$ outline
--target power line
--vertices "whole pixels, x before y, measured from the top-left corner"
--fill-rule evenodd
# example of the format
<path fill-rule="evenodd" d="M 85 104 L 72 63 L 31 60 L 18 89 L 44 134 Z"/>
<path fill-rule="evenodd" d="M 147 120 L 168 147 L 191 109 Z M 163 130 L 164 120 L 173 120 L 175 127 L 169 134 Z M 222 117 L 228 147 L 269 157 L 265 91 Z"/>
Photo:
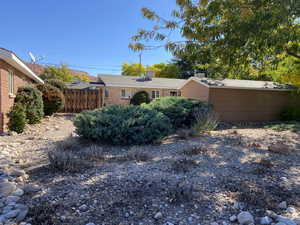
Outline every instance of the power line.
<path fill-rule="evenodd" d="M 120 66 L 98 66 L 100 67 L 96 66 L 86 66 L 80 65 L 66 64 L 72 68 L 89 69 L 94 70 L 115 71 L 121 71 L 122 67 Z M 41 64 L 49 66 L 55 66 L 57 67 L 61 65 L 62 64 L 50 63 L 41 63 Z M 118 68 L 117 67 L 121 69 L 115 69 L 113 68 Z M 110 67 L 112 68 L 109 68 Z"/>

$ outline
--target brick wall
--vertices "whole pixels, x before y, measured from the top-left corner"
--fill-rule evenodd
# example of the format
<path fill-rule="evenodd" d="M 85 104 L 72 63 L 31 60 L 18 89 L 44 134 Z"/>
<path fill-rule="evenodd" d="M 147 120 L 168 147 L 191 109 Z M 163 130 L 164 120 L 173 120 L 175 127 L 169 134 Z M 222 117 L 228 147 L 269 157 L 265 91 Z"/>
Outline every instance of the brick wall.
<path fill-rule="evenodd" d="M 8 121 L 6 114 L 14 103 L 14 96 L 9 96 L 9 83 L 8 79 L 9 75 L 8 76 L 9 71 L 12 71 L 14 75 L 14 94 L 16 94 L 18 87 L 27 85 L 27 84 L 31 83 L 31 80 L 27 78 L 27 76 L 21 72 L 17 70 L 4 61 L 0 59 L 0 132 L 2 132 L 5 130 L 6 124 Z"/>

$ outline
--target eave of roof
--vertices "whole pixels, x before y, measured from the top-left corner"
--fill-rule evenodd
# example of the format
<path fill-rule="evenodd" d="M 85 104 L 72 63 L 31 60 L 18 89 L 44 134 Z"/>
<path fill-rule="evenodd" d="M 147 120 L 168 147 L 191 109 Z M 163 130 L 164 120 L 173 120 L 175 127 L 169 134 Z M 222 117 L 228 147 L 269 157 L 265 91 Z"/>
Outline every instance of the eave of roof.
<path fill-rule="evenodd" d="M 105 75 L 99 74 L 98 77 L 104 83 L 106 87 L 119 87 L 130 88 L 157 89 L 172 89 L 176 90 L 180 89 L 181 85 L 185 80 L 179 79 L 159 78 L 152 78 L 152 80 L 146 81 L 137 81 L 135 80 L 139 77 L 132 76 L 112 75 Z M 117 79 L 122 79 L 120 80 L 115 80 Z"/>
<path fill-rule="evenodd" d="M 225 86 L 211 85 L 201 81 L 201 77 L 200 79 L 196 77 L 191 77 L 179 88 L 181 88 L 188 84 L 190 81 L 194 81 L 208 88 L 219 89 L 238 89 L 251 90 L 255 90 L 272 91 L 291 91 L 295 89 L 293 88 L 277 88 L 259 87 L 254 87 L 236 86 Z"/>
<path fill-rule="evenodd" d="M 17 57 L 14 53 L 8 50 L 1 48 L 0 49 L 0 58 L 7 62 L 9 64 L 23 73 L 31 79 L 39 83 L 43 84 L 45 82 L 40 78 L 29 68 L 25 64 L 22 60 Z"/>

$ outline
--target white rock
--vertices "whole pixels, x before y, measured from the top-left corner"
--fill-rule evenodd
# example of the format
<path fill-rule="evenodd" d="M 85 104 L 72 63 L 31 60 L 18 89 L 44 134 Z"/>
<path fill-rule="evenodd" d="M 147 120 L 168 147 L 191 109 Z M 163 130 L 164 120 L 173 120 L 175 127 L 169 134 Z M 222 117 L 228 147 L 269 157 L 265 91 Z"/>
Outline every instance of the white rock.
<path fill-rule="evenodd" d="M 279 209 L 286 209 L 287 207 L 287 203 L 288 202 L 285 201 L 281 202 L 278 206 Z"/>
<path fill-rule="evenodd" d="M 163 217 L 161 216 L 163 216 L 161 212 L 157 212 L 154 217 L 155 219 L 159 219 Z"/>
<path fill-rule="evenodd" d="M 210 223 L 210 225 L 218 225 L 218 223 L 217 222 L 214 222 Z"/>
<path fill-rule="evenodd" d="M 239 224 L 243 225 L 247 225 L 253 223 L 254 223 L 254 219 L 252 215 L 248 212 L 244 211 L 244 212 L 239 213 L 237 217 L 238 219 Z"/>
<path fill-rule="evenodd" d="M 237 216 L 234 215 L 232 216 L 228 219 L 232 222 L 236 221 L 237 220 Z"/>
<path fill-rule="evenodd" d="M 260 224 L 265 225 L 271 224 L 272 220 L 270 217 L 266 216 L 261 218 L 260 219 Z"/>
<path fill-rule="evenodd" d="M 292 214 L 296 213 L 296 209 L 293 207 L 288 207 L 286 211 L 291 214 Z"/>
<path fill-rule="evenodd" d="M 91 223 L 87 223 L 86 225 L 94 225 L 96 224 L 89 222 Z"/>

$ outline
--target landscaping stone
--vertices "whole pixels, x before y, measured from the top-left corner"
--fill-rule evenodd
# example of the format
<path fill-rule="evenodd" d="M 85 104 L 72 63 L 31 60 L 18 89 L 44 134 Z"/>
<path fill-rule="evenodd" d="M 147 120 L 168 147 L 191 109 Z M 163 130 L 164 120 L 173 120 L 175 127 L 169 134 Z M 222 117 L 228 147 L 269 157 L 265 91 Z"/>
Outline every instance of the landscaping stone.
<path fill-rule="evenodd" d="M 259 222 L 261 223 L 259 224 L 266 225 L 271 224 L 273 220 L 269 217 L 267 216 L 260 218 Z"/>
<path fill-rule="evenodd" d="M 244 225 L 248 225 L 252 223 L 254 223 L 254 219 L 251 213 L 250 213 L 246 211 L 239 213 L 237 217 L 239 224 Z"/>
<path fill-rule="evenodd" d="M 163 217 L 161 212 L 157 212 L 159 213 L 156 213 L 154 217 L 155 219 L 159 219 Z"/>
<path fill-rule="evenodd" d="M 287 203 L 288 202 L 285 201 L 281 202 L 278 206 L 279 209 L 286 209 L 287 207 Z"/>
<path fill-rule="evenodd" d="M 16 185 L 12 183 L 8 182 L 3 182 L 5 183 L 0 183 L 0 194 L 3 195 L 7 196 L 8 195 L 13 192 L 16 188 Z"/>
<path fill-rule="evenodd" d="M 287 154 L 293 152 L 289 147 L 288 145 L 280 143 L 276 143 L 278 144 L 270 145 L 268 149 L 268 150 L 272 152 L 277 153 Z"/>
<path fill-rule="evenodd" d="M 237 220 L 237 216 L 234 215 L 232 216 L 228 219 L 232 222 L 236 221 Z"/>
<path fill-rule="evenodd" d="M 280 216 L 279 216 L 275 219 L 279 222 L 281 222 L 287 225 L 296 225 L 296 224 L 293 220 L 286 217 Z"/>

